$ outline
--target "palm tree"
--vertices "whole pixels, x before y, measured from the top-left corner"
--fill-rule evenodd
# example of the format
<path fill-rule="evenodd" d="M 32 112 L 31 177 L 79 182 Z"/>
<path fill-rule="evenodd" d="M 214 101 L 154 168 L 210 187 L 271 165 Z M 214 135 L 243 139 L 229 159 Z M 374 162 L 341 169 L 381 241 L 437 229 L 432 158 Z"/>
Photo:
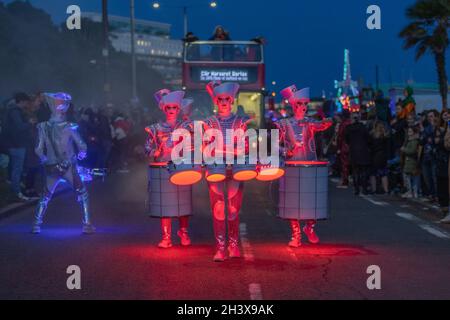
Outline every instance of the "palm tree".
<path fill-rule="evenodd" d="M 416 3 L 407 9 L 406 14 L 411 21 L 400 33 L 399 36 L 404 39 L 404 49 L 416 48 L 416 60 L 419 60 L 427 51 L 431 52 L 434 56 L 437 70 L 440 94 L 442 98 L 442 105 L 443 109 L 447 109 L 448 81 L 446 70 L 446 51 L 449 45 L 448 29 L 450 26 L 450 4 L 449 0 L 418 0 Z"/>

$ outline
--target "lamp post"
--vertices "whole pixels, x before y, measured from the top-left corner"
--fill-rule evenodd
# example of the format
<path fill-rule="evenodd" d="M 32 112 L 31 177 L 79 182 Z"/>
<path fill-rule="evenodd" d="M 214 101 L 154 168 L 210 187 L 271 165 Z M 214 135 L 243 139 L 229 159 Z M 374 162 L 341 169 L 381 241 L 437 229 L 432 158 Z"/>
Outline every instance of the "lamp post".
<path fill-rule="evenodd" d="M 104 62 L 103 70 L 104 74 L 104 81 L 103 86 L 104 98 L 105 102 L 109 102 L 110 98 L 110 94 L 109 73 L 109 33 L 108 10 L 108 0 L 102 0 L 102 13 L 103 45 L 102 53 Z"/>
<path fill-rule="evenodd" d="M 130 0 L 130 18 L 131 40 L 131 50 L 132 62 L 131 60 L 132 66 L 132 98 L 134 101 L 137 97 L 137 90 L 136 69 L 136 62 L 135 41 L 135 0 Z"/>

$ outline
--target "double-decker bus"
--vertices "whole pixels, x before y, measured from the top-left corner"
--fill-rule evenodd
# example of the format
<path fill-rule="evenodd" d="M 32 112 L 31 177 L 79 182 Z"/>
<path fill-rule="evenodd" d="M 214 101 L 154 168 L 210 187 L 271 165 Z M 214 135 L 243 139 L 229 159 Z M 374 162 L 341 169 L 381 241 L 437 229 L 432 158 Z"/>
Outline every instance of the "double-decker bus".
<path fill-rule="evenodd" d="M 254 119 L 260 127 L 264 121 L 264 112 L 265 70 L 263 45 L 259 43 L 251 41 L 195 41 L 197 42 L 186 43 L 184 50 L 183 73 L 183 89 L 187 92 L 187 96 L 192 96 L 195 100 L 195 109 L 193 118 L 200 118 L 211 114 L 215 111 L 212 102 L 205 89 L 206 84 L 211 81 L 236 82 L 240 84 L 240 92 L 235 102 L 234 108 L 234 112 L 244 112 Z M 242 106 L 243 110 L 237 107 Z"/>

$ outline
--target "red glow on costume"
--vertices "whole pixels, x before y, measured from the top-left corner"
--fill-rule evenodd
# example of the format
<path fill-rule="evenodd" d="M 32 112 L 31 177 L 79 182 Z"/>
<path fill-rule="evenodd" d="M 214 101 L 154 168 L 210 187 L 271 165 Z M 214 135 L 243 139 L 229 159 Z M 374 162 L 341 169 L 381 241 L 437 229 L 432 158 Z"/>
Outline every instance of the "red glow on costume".
<path fill-rule="evenodd" d="M 240 171 L 236 173 L 233 175 L 233 179 L 237 181 L 249 181 L 253 179 L 257 176 L 257 172 L 253 170 L 243 170 L 245 171 Z"/>

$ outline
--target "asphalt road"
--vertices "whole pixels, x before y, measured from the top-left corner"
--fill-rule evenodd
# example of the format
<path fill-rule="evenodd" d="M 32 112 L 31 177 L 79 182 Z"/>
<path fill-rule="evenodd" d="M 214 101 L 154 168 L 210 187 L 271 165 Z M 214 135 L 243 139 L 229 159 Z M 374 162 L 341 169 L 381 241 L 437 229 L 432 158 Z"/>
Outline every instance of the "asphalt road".
<path fill-rule="evenodd" d="M 291 249 L 286 246 L 289 236 L 288 223 L 275 217 L 275 210 L 268 195 L 268 184 L 253 182 L 246 185 L 241 221 L 242 259 L 216 263 L 211 260 L 215 250 L 206 184 L 202 184 L 195 187 L 195 215 L 191 221 L 192 247 L 181 248 L 174 234 L 175 246 L 168 250 L 157 249 L 156 245 L 160 237 L 159 221 L 146 217 L 144 209 L 146 177 L 145 166 L 124 175 L 109 176 L 105 183 L 96 182 L 89 187 L 94 221 L 98 231 L 96 235 L 81 235 L 80 212 L 73 193 L 65 193 L 55 198 L 50 206 L 41 236 L 29 233 L 34 209 L 29 208 L 0 220 L 0 299 L 263 299 L 425 299 L 450 298 L 450 229 L 433 222 L 442 216 L 418 203 L 406 202 L 390 197 L 355 197 L 350 190 L 336 189 L 334 183 L 330 181 L 331 215 L 329 220 L 320 222 L 317 228 L 322 243 L 316 245 L 304 244 L 301 248 Z M 81 268 L 81 290 L 69 290 L 65 284 L 69 275 L 65 272 L 70 264 Z M 381 289 L 369 290 L 367 286 L 367 268 L 373 265 L 380 267 Z"/>

